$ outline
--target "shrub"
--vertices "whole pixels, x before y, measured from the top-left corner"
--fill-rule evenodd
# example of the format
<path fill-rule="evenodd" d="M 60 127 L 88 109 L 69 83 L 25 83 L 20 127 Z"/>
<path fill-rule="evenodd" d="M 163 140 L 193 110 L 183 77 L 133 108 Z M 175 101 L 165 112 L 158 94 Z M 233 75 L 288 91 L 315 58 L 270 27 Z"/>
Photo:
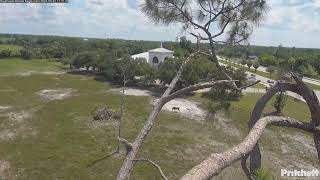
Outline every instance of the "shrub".
<path fill-rule="evenodd" d="M 32 58 L 32 54 L 33 55 L 31 50 L 25 49 L 21 49 L 23 50 L 20 50 L 21 57 L 26 60 L 28 60 Z"/>

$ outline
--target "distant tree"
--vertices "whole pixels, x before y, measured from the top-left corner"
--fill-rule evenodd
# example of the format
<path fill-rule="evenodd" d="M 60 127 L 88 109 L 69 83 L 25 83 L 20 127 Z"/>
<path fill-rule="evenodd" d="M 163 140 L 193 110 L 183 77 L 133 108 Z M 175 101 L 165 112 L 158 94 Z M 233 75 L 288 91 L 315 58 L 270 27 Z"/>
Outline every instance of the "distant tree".
<path fill-rule="evenodd" d="M 63 58 L 62 60 L 61 58 L 61 63 L 65 65 L 69 65 L 69 68 L 70 70 L 73 69 L 72 64 L 72 59 L 70 58 Z"/>
<path fill-rule="evenodd" d="M 97 61 L 98 57 L 96 53 L 94 52 L 82 52 L 73 57 L 72 64 L 74 67 L 78 69 L 82 68 L 86 68 L 87 72 L 88 71 L 90 67 L 95 68 L 97 67 Z"/>
<path fill-rule="evenodd" d="M 293 70 L 293 68 L 296 62 L 296 59 L 294 57 L 290 57 L 288 60 L 288 65 L 290 66 L 291 70 L 292 72 Z"/>
<path fill-rule="evenodd" d="M 289 56 L 289 53 L 287 49 L 286 49 L 281 45 L 280 44 L 276 50 L 275 55 L 275 56 L 278 60 L 283 59 L 283 60 L 287 60 Z"/>
<path fill-rule="evenodd" d="M 189 40 L 187 40 L 186 36 L 182 36 L 180 39 L 179 46 L 180 44 L 180 47 L 189 51 L 191 51 L 192 46 L 192 42 Z"/>
<path fill-rule="evenodd" d="M 241 65 L 245 66 L 247 63 L 248 62 L 244 59 L 240 62 L 241 64 Z"/>
<path fill-rule="evenodd" d="M 49 44 L 44 47 L 43 47 L 42 51 L 43 55 L 47 58 L 62 58 L 66 53 L 66 48 L 61 43 L 57 42 L 54 42 Z"/>
<path fill-rule="evenodd" d="M 276 67 L 274 66 L 268 66 L 266 69 L 267 73 L 268 71 L 271 79 L 273 73 L 276 71 Z"/>
<path fill-rule="evenodd" d="M 165 84 L 167 84 L 171 82 L 171 81 L 174 77 L 179 66 L 181 62 L 178 62 L 177 59 L 167 58 L 169 59 L 165 59 L 159 66 L 158 71 L 158 77 L 161 82 Z"/>
<path fill-rule="evenodd" d="M 20 49 L 20 54 L 22 58 L 26 60 L 30 60 L 32 58 L 33 54 L 31 50 L 29 49 L 22 49 L 21 51 Z"/>
<path fill-rule="evenodd" d="M 257 61 L 255 62 L 254 62 L 253 66 L 255 70 L 255 73 L 260 66 L 260 63 Z"/>
<path fill-rule="evenodd" d="M 308 64 L 308 65 L 303 66 L 299 69 L 302 74 L 309 77 L 314 77 L 318 75 L 318 74 L 314 68 L 313 69 L 312 65 Z"/>
<path fill-rule="evenodd" d="M 275 97 L 275 99 L 273 103 L 273 107 L 275 108 L 276 112 L 277 115 L 281 115 L 284 107 L 285 107 L 287 99 L 287 96 L 283 93 L 285 92 L 282 92 L 278 93 Z"/>
<path fill-rule="evenodd" d="M 251 67 L 252 67 L 253 63 L 253 62 L 249 60 L 249 61 L 246 62 L 247 67 L 248 65 L 249 71 Z"/>
<path fill-rule="evenodd" d="M 276 66 L 278 63 L 278 61 L 276 57 L 272 55 L 264 53 L 265 54 L 262 54 L 259 58 L 259 63 L 264 66 Z"/>
<path fill-rule="evenodd" d="M 11 56 L 12 52 L 11 50 L 7 49 L 3 50 L 0 52 L 0 58 L 7 58 Z"/>

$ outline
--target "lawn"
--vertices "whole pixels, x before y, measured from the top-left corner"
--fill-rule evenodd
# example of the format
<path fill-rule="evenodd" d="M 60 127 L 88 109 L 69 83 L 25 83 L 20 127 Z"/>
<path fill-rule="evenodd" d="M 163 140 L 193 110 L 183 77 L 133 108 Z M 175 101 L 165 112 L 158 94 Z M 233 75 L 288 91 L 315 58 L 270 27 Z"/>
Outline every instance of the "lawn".
<path fill-rule="evenodd" d="M 264 89 L 265 89 L 266 86 L 260 83 L 257 83 L 259 84 L 255 84 L 254 86 L 251 86 L 251 88 Z"/>
<path fill-rule="evenodd" d="M 116 120 L 111 120 L 107 122 L 93 122 L 91 113 L 95 109 L 104 105 L 115 111 L 119 111 L 120 95 L 109 91 L 113 86 L 106 82 L 97 81 L 91 76 L 67 74 L 47 74 L 42 72 L 52 71 L 61 72 L 65 71 L 64 66 L 52 61 L 40 60 L 25 61 L 21 60 L 5 60 L 0 62 L 0 81 L 1 85 L 0 92 L 0 106 L 12 106 L 6 110 L 0 110 L 0 161 L 6 161 L 10 163 L 10 168 L 7 176 L 19 179 L 83 179 L 87 180 L 114 179 L 125 156 L 111 157 L 90 167 L 86 167 L 89 163 L 113 151 L 116 144 Z M 141 148 L 139 157 L 149 158 L 158 163 L 170 179 L 176 179 L 182 176 L 189 169 L 207 157 L 213 152 L 220 152 L 237 143 L 244 137 L 247 131 L 246 125 L 252 108 L 259 95 L 249 94 L 243 97 L 241 101 L 232 103 L 231 109 L 223 117 L 229 119 L 230 130 L 214 118 L 208 117 L 207 121 L 200 121 L 183 118 L 175 113 L 161 112 L 156 125 Z M 124 135 L 129 141 L 133 140 L 144 123 L 151 108 L 150 103 L 151 97 L 126 96 L 125 122 Z M 140 162 L 135 168 L 132 179 L 160 179 L 159 173 L 152 167 Z M 296 102 L 290 99 L 285 111 L 289 115 L 302 120 L 308 119 L 308 111 L 306 105 L 300 102 Z M 63 89 L 74 89 L 72 96 L 59 100 L 44 100 L 37 94 L 42 90 Z M 232 179 L 236 176 L 240 179 L 246 179 L 240 168 L 239 164 L 235 164 L 221 173 L 217 179 Z M 197 94 L 190 99 L 201 102 L 204 108 L 207 100 Z M 265 159 L 265 166 L 276 171 L 279 166 L 272 166 L 272 161 Z M 20 76 L 19 73 L 31 71 L 37 72 L 26 76 Z M 272 144 L 266 136 L 262 141 Z M 314 164 L 315 160 L 306 159 L 309 164 Z M 272 132 L 277 133 L 278 128 L 272 128 Z M 232 130 L 239 131 L 239 135 L 232 133 Z M 274 153 L 279 153 L 279 149 L 275 148 Z M 269 105 L 267 110 L 271 110 Z"/>
<path fill-rule="evenodd" d="M 59 65 L 53 62 L 33 60 L 35 61 L 10 60 L 2 61 L 0 66 L 4 71 L 0 77 L 1 88 L 0 93 L 0 106 L 11 106 L 11 109 L 0 111 L 0 160 L 10 162 L 10 174 L 25 179 L 114 179 L 121 164 L 123 156 L 117 157 L 112 157 L 89 168 L 86 166 L 96 159 L 113 151 L 116 144 L 116 123 L 113 119 L 107 123 L 96 123 L 92 121 L 91 113 L 93 109 L 106 105 L 111 109 L 119 111 L 120 95 L 107 91 L 112 87 L 109 83 L 96 81 L 93 77 L 67 74 L 39 74 L 43 71 L 52 70 L 58 70 Z M 143 146 L 139 156 L 149 158 L 163 166 L 163 169 L 171 179 L 176 179 L 181 176 L 189 169 L 202 160 L 213 151 L 220 151 L 224 147 L 211 143 L 216 140 L 224 144 L 232 144 L 237 141 L 231 137 L 225 139 L 222 131 L 213 126 L 212 122 L 203 122 L 182 118 L 176 114 L 162 112 L 159 117 L 159 121 Z M 148 102 L 152 100 L 148 97 L 126 96 L 125 126 L 124 134 L 127 139 L 132 140 L 143 125 L 151 108 Z M 62 100 L 48 101 L 41 99 L 37 93 L 42 90 L 60 89 L 70 88 L 76 91 L 72 96 Z M 141 163 L 136 166 L 132 179 L 159 179 L 160 176 L 156 170 L 148 165 Z M 22 70 L 22 72 L 39 70 L 40 72 L 26 76 L 14 75 Z M 7 116 L 11 113 L 25 116 L 14 121 Z M 214 128 L 217 135 L 211 133 Z M 2 67 L 5 63 L 6 68 Z"/>
<path fill-rule="evenodd" d="M 22 60 L 18 58 L 14 58 L 12 59 L 0 59 L 0 75 L 13 75 L 29 73 L 36 72 L 40 73 L 49 72 L 63 72 L 66 67 L 57 62 L 53 59 L 49 60 L 48 59 L 30 60 Z"/>

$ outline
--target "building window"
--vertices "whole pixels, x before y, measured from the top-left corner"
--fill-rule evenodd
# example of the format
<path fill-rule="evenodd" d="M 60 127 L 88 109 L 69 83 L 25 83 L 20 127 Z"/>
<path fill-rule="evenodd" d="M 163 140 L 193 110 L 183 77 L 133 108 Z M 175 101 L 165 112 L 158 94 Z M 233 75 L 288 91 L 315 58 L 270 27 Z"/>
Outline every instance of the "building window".
<path fill-rule="evenodd" d="M 156 57 L 153 58 L 153 63 L 156 64 L 160 63 L 159 62 L 158 58 Z"/>

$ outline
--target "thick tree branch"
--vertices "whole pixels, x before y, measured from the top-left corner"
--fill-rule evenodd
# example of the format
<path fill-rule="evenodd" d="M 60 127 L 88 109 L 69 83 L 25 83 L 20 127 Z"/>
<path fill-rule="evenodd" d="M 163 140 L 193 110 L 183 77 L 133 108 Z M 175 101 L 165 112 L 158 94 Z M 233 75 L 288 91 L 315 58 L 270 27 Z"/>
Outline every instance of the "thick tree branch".
<path fill-rule="evenodd" d="M 132 171 L 134 167 L 134 161 L 133 161 L 140 148 L 140 147 L 146 138 L 153 127 L 155 122 L 156 122 L 158 113 L 160 112 L 163 106 L 166 102 L 166 98 L 171 94 L 180 78 L 181 78 L 182 71 L 186 64 L 195 56 L 200 52 L 195 52 L 190 55 L 182 64 L 179 69 L 176 75 L 171 82 L 167 89 L 161 97 L 154 106 L 148 117 L 148 118 L 144 126 L 141 130 L 132 144 L 131 150 L 127 153 L 126 157 L 120 170 L 117 177 L 118 180 L 125 180 L 129 178 Z"/>
<path fill-rule="evenodd" d="M 259 80 L 255 82 L 246 86 L 245 86 L 238 88 L 242 90 L 250 87 L 251 87 L 261 82 L 260 80 Z"/>
<path fill-rule="evenodd" d="M 250 130 L 255 125 L 261 117 L 263 111 L 267 103 L 276 93 L 285 91 L 289 91 L 293 92 L 302 96 L 308 105 L 311 115 L 312 120 L 311 125 L 303 125 L 300 123 L 295 123 L 295 125 L 290 125 L 308 131 L 310 127 L 305 126 L 314 126 L 311 128 L 317 129 L 320 123 L 320 108 L 318 99 L 315 95 L 313 91 L 309 89 L 309 87 L 305 85 L 299 77 L 294 74 L 291 74 L 295 80 L 297 84 L 278 82 L 267 91 L 267 93 L 262 96 L 257 102 L 252 112 L 250 120 L 248 124 Z M 252 175 L 261 167 L 261 155 L 260 150 L 258 142 L 250 154 L 250 171 Z M 320 131 L 313 131 L 315 146 L 318 153 L 318 158 L 320 161 Z"/>
<path fill-rule="evenodd" d="M 214 153 L 210 155 L 210 157 L 205 160 L 198 165 L 193 168 L 180 179 L 185 180 L 202 180 L 209 179 L 217 175 L 225 168 L 244 157 L 250 152 L 251 152 L 254 147 L 260 138 L 264 130 L 268 124 L 275 123 L 279 123 L 283 121 L 287 121 L 288 119 L 284 117 L 273 116 L 269 116 L 261 119 L 256 123 L 250 131 L 246 138 L 239 144 L 226 151 L 222 153 Z"/>

